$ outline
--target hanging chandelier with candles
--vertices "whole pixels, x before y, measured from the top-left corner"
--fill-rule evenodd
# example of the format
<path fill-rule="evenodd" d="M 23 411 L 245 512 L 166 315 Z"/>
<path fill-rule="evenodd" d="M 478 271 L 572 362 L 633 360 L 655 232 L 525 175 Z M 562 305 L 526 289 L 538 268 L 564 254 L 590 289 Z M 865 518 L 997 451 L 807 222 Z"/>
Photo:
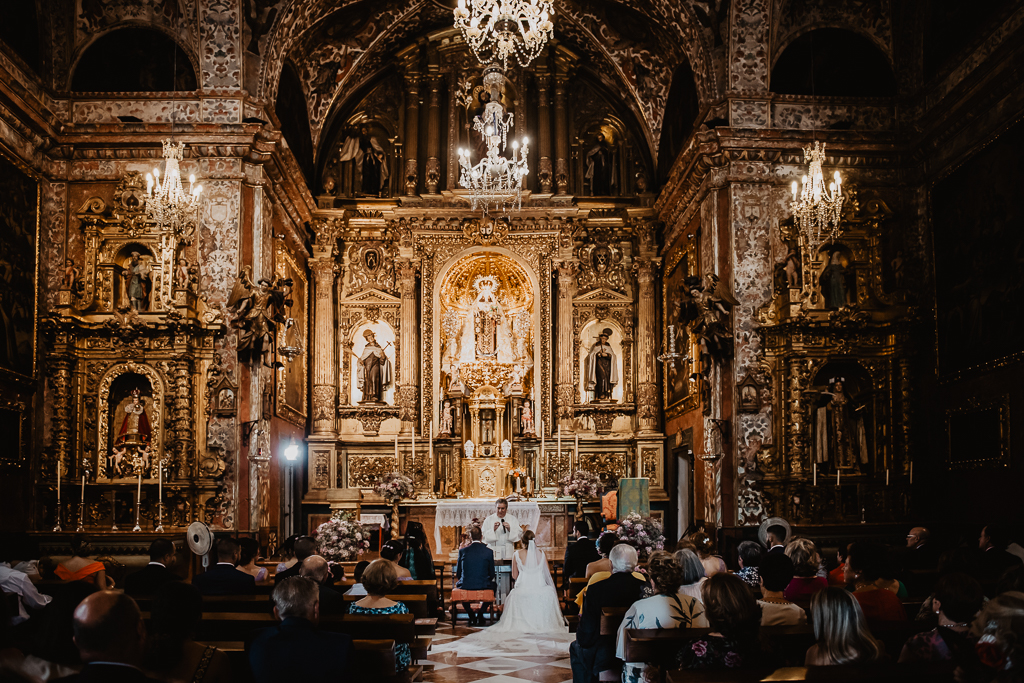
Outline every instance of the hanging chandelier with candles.
<path fill-rule="evenodd" d="M 200 200 L 203 185 L 195 185 L 195 175 L 190 175 L 188 193 L 183 186 L 179 166 L 185 147 L 184 143 L 175 144 L 169 139 L 164 139 L 163 144 L 163 155 L 165 166 L 162 180 L 159 166 L 146 175 L 147 183 L 147 213 L 161 228 L 170 229 L 178 236 L 188 238 L 193 234 L 199 222 Z"/>
<path fill-rule="evenodd" d="M 553 3 L 549 0 L 458 0 L 458 6 L 454 9 L 455 27 L 460 29 L 464 38 L 481 62 L 498 61 L 506 68 L 508 59 L 514 56 L 520 65 L 525 67 L 541 53 L 548 39 L 553 38 Z"/>
<path fill-rule="evenodd" d="M 524 181 L 529 171 L 527 158 L 529 152 L 528 139 L 524 137 L 521 145 L 516 141 L 512 142 L 510 159 L 502 154 L 507 144 L 508 132 L 513 125 L 514 115 L 506 112 L 501 102 L 501 92 L 504 77 L 497 65 L 491 65 L 484 71 L 484 85 L 489 97 L 482 114 L 474 118 L 473 129 L 482 134 L 487 150 L 485 155 L 476 165 L 471 164 L 470 149 L 459 149 L 460 185 L 470 191 L 471 206 L 474 211 L 482 208 L 485 212 L 491 207 L 502 211 L 517 210 L 521 209 L 521 197 Z"/>
<path fill-rule="evenodd" d="M 803 176 L 799 193 L 797 181 L 793 181 L 792 188 L 793 199 L 792 208 L 797 230 L 802 233 L 812 253 L 816 253 L 822 244 L 833 241 L 840 233 L 841 212 L 844 200 L 840 175 L 837 170 L 834 174 L 834 178 L 826 190 L 822 168 L 824 157 L 825 145 L 815 140 L 813 148 L 809 146 L 804 148 L 805 162 L 809 163 L 808 174 Z"/>

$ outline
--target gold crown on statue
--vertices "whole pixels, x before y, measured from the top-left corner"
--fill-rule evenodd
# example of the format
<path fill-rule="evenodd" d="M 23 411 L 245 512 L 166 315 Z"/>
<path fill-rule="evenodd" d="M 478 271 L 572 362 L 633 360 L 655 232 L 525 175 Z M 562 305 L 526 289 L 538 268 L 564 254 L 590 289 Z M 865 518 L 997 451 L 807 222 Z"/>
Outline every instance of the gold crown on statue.
<path fill-rule="evenodd" d="M 141 397 L 141 392 L 139 388 L 134 388 L 130 393 L 131 396 L 136 398 Z"/>
<path fill-rule="evenodd" d="M 166 159 L 174 159 L 180 162 L 183 158 L 183 151 L 185 147 L 185 143 L 180 143 L 176 144 L 170 139 L 165 139 L 163 142 L 163 157 Z"/>

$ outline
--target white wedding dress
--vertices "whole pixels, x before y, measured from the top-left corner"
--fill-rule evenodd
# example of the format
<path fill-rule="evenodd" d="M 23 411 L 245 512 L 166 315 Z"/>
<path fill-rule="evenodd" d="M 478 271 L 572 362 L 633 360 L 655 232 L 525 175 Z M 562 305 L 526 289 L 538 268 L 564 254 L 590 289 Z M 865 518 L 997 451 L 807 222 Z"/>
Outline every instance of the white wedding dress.
<path fill-rule="evenodd" d="M 545 556 L 536 547 L 535 541 L 530 540 L 525 562 L 521 561 L 519 552 L 515 553 L 513 561 L 518 565 L 518 575 L 515 584 L 505 601 L 500 621 L 486 630 L 492 633 L 565 633 L 568 629 L 562 614 L 557 592 L 551 576 Z"/>

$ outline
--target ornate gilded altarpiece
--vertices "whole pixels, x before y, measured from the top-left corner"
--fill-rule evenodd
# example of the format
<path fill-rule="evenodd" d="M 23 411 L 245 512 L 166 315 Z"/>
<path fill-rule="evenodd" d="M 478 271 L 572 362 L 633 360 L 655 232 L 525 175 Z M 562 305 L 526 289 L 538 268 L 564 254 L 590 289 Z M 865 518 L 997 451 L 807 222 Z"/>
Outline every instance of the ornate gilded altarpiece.
<path fill-rule="evenodd" d="M 897 519 L 909 509 L 913 391 L 909 362 L 911 328 L 915 313 L 898 287 L 883 281 L 882 235 L 893 227 L 892 214 L 883 201 L 869 197 L 858 199 L 855 191 L 850 191 L 840 237 L 813 253 L 789 223 L 780 226 L 789 254 L 776 268 L 772 301 L 758 311 L 759 331 L 764 340 L 765 355 L 756 377 L 743 378 L 742 385 L 763 387 L 775 406 L 771 442 L 740 456 L 750 489 L 749 494 L 740 498 L 740 513 L 752 518 L 778 514 L 797 523 L 859 521 L 888 521 Z M 862 434 L 863 445 L 850 460 L 833 455 L 828 395 L 844 393 L 849 407 L 847 427 Z M 832 382 L 840 381 L 845 386 L 840 390 Z"/>
<path fill-rule="evenodd" d="M 61 517 L 65 529 L 81 524 L 84 529 L 131 528 L 141 473 L 141 523 L 144 529 L 156 527 L 159 468 L 163 466 L 164 528 L 181 527 L 199 518 L 221 529 L 233 525 L 222 491 L 232 486 L 232 455 L 207 446 L 207 419 L 231 415 L 236 394 L 214 350 L 215 339 L 226 331 L 220 312 L 208 308 L 199 294 L 193 232 L 175 233 L 152 222 L 143 211 L 144 179 L 133 171 L 118 184 L 111 200 L 92 196 L 75 213 L 84 247 L 84 263 L 69 263 L 54 310 L 40 320 L 53 407 L 52 446 L 42 457 L 37 527 L 52 528 L 56 518 L 54 478 L 59 462 L 65 478 Z M 208 403 L 208 387 L 218 390 L 216 406 Z M 84 505 L 80 507 L 82 477 L 86 478 Z"/>

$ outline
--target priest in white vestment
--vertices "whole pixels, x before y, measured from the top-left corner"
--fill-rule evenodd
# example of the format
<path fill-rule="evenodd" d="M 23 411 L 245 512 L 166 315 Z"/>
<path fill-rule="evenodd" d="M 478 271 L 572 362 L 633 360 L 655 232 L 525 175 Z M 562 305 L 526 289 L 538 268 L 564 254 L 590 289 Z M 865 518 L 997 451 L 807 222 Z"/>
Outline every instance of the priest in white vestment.
<path fill-rule="evenodd" d="M 484 521 L 481 526 L 485 543 L 494 553 L 495 560 L 511 560 L 515 549 L 513 544 L 521 540 L 523 531 L 517 519 L 513 516 L 507 514 L 508 506 L 507 499 L 499 498 L 496 502 L 496 512 L 489 515 Z M 498 589 L 496 593 L 497 603 L 501 604 L 510 589 L 511 580 L 511 565 L 498 565 L 497 570 L 497 579 Z"/>

